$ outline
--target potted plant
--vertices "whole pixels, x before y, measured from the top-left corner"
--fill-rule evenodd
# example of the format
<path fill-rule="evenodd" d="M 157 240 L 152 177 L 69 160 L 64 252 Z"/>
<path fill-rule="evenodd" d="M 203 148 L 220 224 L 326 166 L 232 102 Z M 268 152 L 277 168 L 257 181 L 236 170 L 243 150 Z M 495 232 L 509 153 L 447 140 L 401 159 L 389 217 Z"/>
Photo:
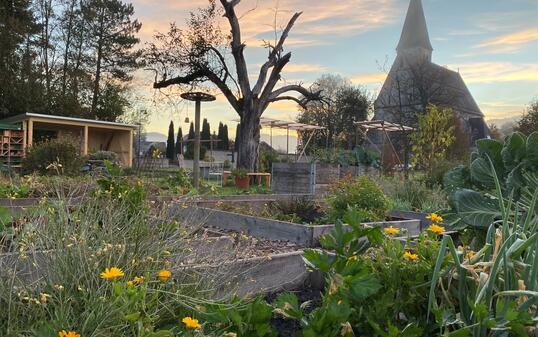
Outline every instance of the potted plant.
<path fill-rule="evenodd" d="M 233 178 L 234 184 L 238 189 L 248 189 L 249 187 L 249 180 L 248 173 L 245 169 L 239 168 L 235 168 L 231 173 Z"/>

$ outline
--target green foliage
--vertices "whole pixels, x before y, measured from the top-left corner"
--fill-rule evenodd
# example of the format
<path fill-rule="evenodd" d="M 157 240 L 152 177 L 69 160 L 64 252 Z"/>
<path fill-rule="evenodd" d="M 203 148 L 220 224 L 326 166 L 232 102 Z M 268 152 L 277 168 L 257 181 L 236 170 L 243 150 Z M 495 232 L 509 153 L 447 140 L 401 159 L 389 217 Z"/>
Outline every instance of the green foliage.
<path fill-rule="evenodd" d="M 413 156 L 412 160 L 413 164 L 418 166 L 426 170 L 428 176 L 432 177 L 434 168 L 437 165 L 445 159 L 447 151 L 453 142 L 454 138 L 453 113 L 451 109 L 441 108 L 430 104 L 424 114 L 418 117 L 418 131 L 411 135 Z"/>
<path fill-rule="evenodd" d="M 169 176 L 166 180 L 166 188 L 172 191 L 173 193 L 182 195 L 187 193 L 192 189 L 192 185 L 191 180 L 184 169 L 180 168 L 176 174 L 172 176 Z"/>
<path fill-rule="evenodd" d="M 101 150 L 93 153 L 89 154 L 88 158 L 91 160 L 107 160 L 113 163 L 117 163 L 118 161 L 118 154 L 112 151 L 105 151 Z"/>
<path fill-rule="evenodd" d="M 59 138 L 47 140 L 41 142 L 33 145 L 29 150 L 23 160 L 22 167 L 24 173 L 31 173 L 36 172 L 43 175 L 54 175 L 59 174 L 74 175 L 79 174 L 84 160 L 81 156 L 79 148 L 74 144 L 68 140 Z"/>
<path fill-rule="evenodd" d="M 448 208 L 447 194 L 439 185 L 429 185 L 423 181 L 420 177 L 411 176 L 406 180 L 399 175 L 394 177 L 382 177 L 376 180 L 383 191 L 391 200 L 393 209 L 405 211 L 413 211 L 427 213 L 438 212 Z"/>
<path fill-rule="evenodd" d="M 538 137 L 538 132 L 534 133 L 527 137 L 521 133 L 517 132 L 505 138 L 504 143 L 496 140 L 484 139 L 477 141 L 477 150 L 472 153 L 469 167 L 460 166 L 446 174 L 444 178 L 445 187 L 451 194 L 451 202 L 456 215 L 455 221 L 459 221 L 463 224 L 486 228 L 495 220 L 500 219 L 499 209 L 494 210 L 500 198 L 511 198 L 527 207 L 532 200 L 534 192 L 538 187 Z"/>
<path fill-rule="evenodd" d="M 236 168 L 231 171 L 232 176 L 235 178 L 241 179 L 247 177 L 248 172 L 246 169 L 240 168 Z"/>
<path fill-rule="evenodd" d="M 536 100 L 530 104 L 526 112 L 523 117 L 519 120 L 515 129 L 520 132 L 524 134 L 529 135 L 534 132 L 538 132 L 538 100 Z"/>
<path fill-rule="evenodd" d="M 456 248 L 450 236 L 444 236 L 441 244 L 430 287 L 429 311 L 443 312 L 443 317 L 437 317 L 442 327 L 442 333 L 451 336 L 465 336 L 482 337 L 494 335 L 499 332 L 506 336 L 529 336 L 536 327 L 538 295 L 536 291 L 538 272 L 538 217 L 535 212 L 538 196 L 536 189 L 530 205 L 519 204 L 516 208 L 513 198 L 506 199 L 502 197 L 501 185 L 495 173 L 493 178 L 496 189 L 495 194 L 499 197 L 488 201 L 489 208 L 478 214 L 479 220 L 472 219 L 468 222 L 485 224 L 489 221 L 485 245 L 475 254 L 470 255 Z M 468 193 L 476 198 L 483 197 L 477 192 L 472 191 Z M 487 212 L 496 212 L 499 216 L 485 217 Z M 448 258 L 452 261 L 447 266 L 440 262 Z M 495 171 L 494 163 L 490 160 L 490 168 Z M 435 292 L 441 292 L 446 296 L 435 296 Z M 501 221 L 494 222 L 495 217 Z M 476 202 L 483 206 L 484 202 Z M 481 266 L 489 266 L 486 270 Z"/>
<path fill-rule="evenodd" d="M 187 146 L 186 151 L 184 155 L 185 159 L 187 159 L 192 160 L 194 157 L 194 141 L 191 141 L 187 143 Z M 201 145 L 200 148 L 200 160 L 204 160 L 206 156 L 207 150 L 207 148 L 206 147 Z"/>
<path fill-rule="evenodd" d="M 300 305 L 293 294 L 280 295 L 275 302 L 275 312 L 287 318 L 298 320 L 301 325 L 301 336 L 323 337 L 352 336 L 358 333 L 365 336 L 432 336 L 437 325 L 433 319 L 427 319 L 429 284 L 432 268 L 436 261 L 439 243 L 435 236 L 420 236 L 417 241 L 405 248 L 400 241 L 389 237 L 385 238 L 379 228 L 363 228 L 355 211 L 348 211 L 343 219 L 350 227 L 345 227 L 339 221 L 329 235 L 321 236 L 320 243 L 325 250 L 306 249 L 304 253 L 304 260 L 309 268 L 325 273 L 327 286 L 323 294 L 320 306 L 309 313 L 304 309 L 311 305 L 307 302 Z M 405 258 L 405 253 L 410 250 L 417 255 L 416 261 Z M 331 256 L 326 251 L 332 251 Z"/>
<path fill-rule="evenodd" d="M 118 202 L 126 206 L 129 214 L 133 215 L 146 211 L 146 192 L 141 182 L 132 183 L 126 178 L 121 176 L 123 172 L 121 167 L 108 161 L 105 161 L 106 170 L 102 177 L 97 180 L 97 187 L 94 193 L 95 196 L 108 202 Z"/>
<path fill-rule="evenodd" d="M 310 101 L 305 109 L 302 109 L 297 119 L 298 122 L 303 123 L 317 125 L 325 128 L 316 132 L 311 140 L 311 144 L 316 148 L 335 147 L 339 147 L 350 149 L 356 146 L 356 131 L 354 123 L 356 121 L 366 120 L 371 111 L 372 103 L 372 99 L 363 88 L 353 85 L 349 80 L 338 75 L 326 74 L 316 80 L 313 86 L 313 90 L 318 90 L 323 92 L 324 99 L 332 104 L 316 101 Z M 303 141 L 306 142 L 309 135 L 304 134 Z"/>
<path fill-rule="evenodd" d="M 233 299 L 232 304 L 238 304 L 232 307 L 228 304 L 213 304 L 206 306 L 201 314 L 202 319 L 210 324 L 211 328 L 207 332 L 214 333 L 218 336 L 228 336 L 232 333 L 239 337 L 277 337 L 276 332 L 273 331 L 270 325 L 270 320 L 273 315 L 273 307 L 267 303 L 259 296 L 250 301 L 243 302 L 238 299 Z"/>
<path fill-rule="evenodd" d="M 379 167 L 380 162 L 380 158 L 378 153 L 370 149 L 365 148 L 362 146 L 357 146 L 352 150 L 346 150 L 339 148 L 316 148 L 313 152 L 312 157 L 314 161 L 329 164 L 338 164 L 344 167 L 349 166 L 357 166 L 362 165 L 366 166 Z"/>
<path fill-rule="evenodd" d="M 170 121 L 169 129 L 168 132 L 168 136 L 166 144 L 166 157 L 171 160 L 175 159 L 176 150 L 174 140 L 174 125 L 173 121 Z"/>
<path fill-rule="evenodd" d="M 265 172 L 269 173 L 271 172 L 273 163 L 276 163 L 281 162 L 278 152 L 269 147 L 262 143 L 260 146 L 259 151 L 259 171 L 261 172 Z"/>
<path fill-rule="evenodd" d="M 331 195 L 326 199 L 330 207 L 327 218 L 331 221 L 342 219 L 345 213 L 350 207 L 356 209 L 361 215 L 361 222 L 385 220 L 390 207 L 390 203 L 388 199 L 376 183 L 366 176 L 362 176 L 355 179 L 344 179 L 337 182 L 331 186 Z"/>
<path fill-rule="evenodd" d="M 274 218 L 278 220 L 287 221 L 298 223 L 313 223 L 319 219 L 322 215 L 320 208 L 313 199 L 312 197 L 306 196 L 301 196 L 299 197 L 293 197 L 289 200 L 284 200 L 278 201 L 270 206 L 269 213 L 274 214 Z"/>

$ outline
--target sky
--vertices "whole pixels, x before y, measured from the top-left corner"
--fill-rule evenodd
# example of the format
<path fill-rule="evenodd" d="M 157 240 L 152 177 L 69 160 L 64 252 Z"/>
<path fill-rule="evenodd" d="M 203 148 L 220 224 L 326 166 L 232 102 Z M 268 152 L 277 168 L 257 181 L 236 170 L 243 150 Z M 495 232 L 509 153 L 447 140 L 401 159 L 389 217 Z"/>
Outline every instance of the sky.
<path fill-rule="evenodd" d="M 292 52 L 291 62 L 284 71 L 282 84 L 301 83 L 307 86 L 326 73 L 335 73 L 351 79 L 354 84 L 364 86 L 375 97 L 396 54 L 395 49 L 399 39 L 409 0 L 242 0 L 239 9 L 243 36 L 247 45 L 246 56 L 250 72 L 254 77 L 267 54 L 261 45 L 261 39 L 274 39 L 274 21 L 281 30 L 294 12 L 303 12 L 289 36 L 285 49 Z M 433 62 L 460 72 L 474 97 L 488 120 L 497 120 L 521 115 L 530 101 L 538 97 L 538 0 L 422 0 L 433 49 Z M 172 21 L 182 26 L 191 11 L 207 4 L 207 0 L 134 0 L 136 15 L 142 23 L 141 41 L 150 41 L 155 32 L 165 32 Z M 193 119 L 193 104 L 177 100 L 165 105 L 153 105 L 150 98 L 146 103 L 151 116 L 147 131 L 166 133 L 170 120 L 181 123 L 185 133 L 189 126 L 183 123 L 186 117 Z M 202 105 L 202 115 L 208 120 L 215 131 L 220 120 L 228 124 L 232 132 L 235 127 L 237 116 L 219 94 L 216 101 Z M 289 120 L 296 118 L 297 108 L 293 102 L 279 102 L 270 107 L 263 116 Z M 156 97 L 151 87 L 152 78 L 148 73 L 137 73 L 136 90 L 139 96 Z"/>

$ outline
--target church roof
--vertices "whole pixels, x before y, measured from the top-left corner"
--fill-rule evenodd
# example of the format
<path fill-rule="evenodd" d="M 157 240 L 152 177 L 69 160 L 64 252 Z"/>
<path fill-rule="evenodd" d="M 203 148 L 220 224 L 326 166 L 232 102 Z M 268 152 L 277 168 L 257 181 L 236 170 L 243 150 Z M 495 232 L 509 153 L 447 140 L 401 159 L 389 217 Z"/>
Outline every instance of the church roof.
<path fill-rule="evenodd" d="M 430 41 L 424 13 L 421 0 L 411 0 L 409 6 L 399 43 L 397 47 L 397 51 L 407 50 L 405 49 L 423 48 L 432 51 L 433 49 Z"/>

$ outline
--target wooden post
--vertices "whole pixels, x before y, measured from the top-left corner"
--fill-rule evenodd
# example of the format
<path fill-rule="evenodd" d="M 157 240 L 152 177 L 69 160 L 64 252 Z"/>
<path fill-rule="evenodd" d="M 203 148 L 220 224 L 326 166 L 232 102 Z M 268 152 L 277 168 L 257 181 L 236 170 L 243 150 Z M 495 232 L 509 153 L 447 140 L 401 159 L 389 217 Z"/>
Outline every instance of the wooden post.
<path fill-rule="evenodd" d="M 29 119 L 27 123 L 28 123 L 28 132 L 27 147 L 31 147 L 33 143 L 33 120 L 31 119 Z"/>
<path fill-rule="evenodd" d="M 88 154 L 88 127 L 86 124 L 83 129 L 83 145 L 82 152 L 83 156 L 87 156 Z"/>
<path fill-rule="evenodd" d="M 132 166 L 133 158 L 133 145 L 134 131 L 131 129 L 129 132 L 129 141 L 128 156 L 128 160 L 127 167 L 131 167 Z"/>
<path fill-rule="evenodd" d="M 23 149 L 23 153 L 24 155 L 26 154 L 27 140 L 27 121 L 23 121 L 22 124 L 22 128 L 23 136 L 22 140 L 23 144 L 22 149 Z"/>

